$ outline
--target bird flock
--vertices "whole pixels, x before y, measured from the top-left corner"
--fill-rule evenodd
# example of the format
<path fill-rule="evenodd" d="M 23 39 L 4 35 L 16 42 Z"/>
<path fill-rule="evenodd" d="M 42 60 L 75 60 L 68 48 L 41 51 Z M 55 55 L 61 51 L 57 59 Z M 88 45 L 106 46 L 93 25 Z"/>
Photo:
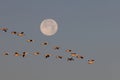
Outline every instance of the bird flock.
<path fill-rule="evenodd" d="M 65 58 L 67 62 L 74 61 L 75 61 L 75 58 L 79 60 L 84 59 L 85 59 L 85 57 L 77 53 L 73 52 L 73 50 L 69 49 L 65 49 L 64 51 L 66 54 L 67 52 L 69 56 L 70 54 L 70 57 L 66 57 L 61 55 L 55 55 L 48 53 L 42 54 L 42 53 L 38 51 L 30 53 L 31 52 L 26 52 L 24 51 L 21 53 L 15 51 L 12 55 L 13 56 L 18 57 L 22 56 L 21 57 L 25 58 L 27 56 L 29 55 L 27 54 L 36 55 L 34 56 L 43 55 L 45 59 L 52 57 L 50 56 L 55 56 L 56 59 L 61 59 Z M 20 37 L 24 37 L 25 35 L 25 33 L 23 32 L 11 31 L 11 33 L 10 31 L 11 35 L 15 35 Z M 2 27 L 1 26 L 0 31 L 7 32 L 8 32 L 8 28 L 6 27 Z M 88 59 L 87 62 L 88 64 L 92 64 L 96 61 L 93 59 Z M 51 48 L 53 49 L 51 50 L 59 50 L 62 48 L 59 46 L 55 46 Z M 49 45 L 48 42 L 44 42 L 40 43 L 40 46 L 45 46 Z M 27 41 L 25 42 L 29 43 L 36 42 L 32 39 L 25 40 Z M 6 51 L 7 52 L 2 53 L 2 55 L 7 56 L 11 55 L 10 54 L 10 53 Z"/>

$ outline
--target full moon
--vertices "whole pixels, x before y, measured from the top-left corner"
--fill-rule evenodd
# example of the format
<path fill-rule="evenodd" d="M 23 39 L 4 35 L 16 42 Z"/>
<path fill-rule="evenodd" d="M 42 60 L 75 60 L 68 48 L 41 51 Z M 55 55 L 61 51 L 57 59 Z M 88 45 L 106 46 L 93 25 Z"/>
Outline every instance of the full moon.
<path fill-rule="evenodd" d="M 58 30 L 58 25 L 56 21 L 52 19 L 46 19 L 42 21 L 40 25 L 40 30 L 43 34 L 47 36 L 51 36 L 55 34 Z"/>

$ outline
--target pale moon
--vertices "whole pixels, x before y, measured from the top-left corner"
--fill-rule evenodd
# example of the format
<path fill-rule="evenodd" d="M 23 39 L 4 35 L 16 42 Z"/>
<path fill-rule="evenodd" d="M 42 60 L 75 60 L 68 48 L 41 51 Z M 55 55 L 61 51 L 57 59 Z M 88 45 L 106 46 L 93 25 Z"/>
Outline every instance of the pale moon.
<path fill-rule="evenodd" d="M 43 34 L 47 36 L 51 36 L 55 34 L 58 30 L 58 25 L 56 21 L 52 19 L 46 19 L 42 21 L 40 25 L 40 30 Z"/>

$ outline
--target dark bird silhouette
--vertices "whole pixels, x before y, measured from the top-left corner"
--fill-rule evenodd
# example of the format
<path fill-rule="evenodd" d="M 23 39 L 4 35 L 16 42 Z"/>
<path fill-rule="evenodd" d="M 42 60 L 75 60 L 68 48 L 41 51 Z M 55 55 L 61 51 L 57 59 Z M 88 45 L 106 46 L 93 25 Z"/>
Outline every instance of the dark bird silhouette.
<path fill-rule="evenodd" d="M 64 57 L 60 56 L 56 56 L 56 58 L 62 59 Z"/>
<path fill-rule="evenodd" d="M 57 46 L 56 46 L 52 48 L 55 50 L 59 50 L 61 48 Z"/>
<path fill-rule="evenodd" d="M 22 56 L 23 58 L 28 54 L 26 52 L 23 52 Z"/>
<path fill-rule="evenodd" d="M 73 61 L 75 60 L 71 57 L 66 59 L 68 60 L 66 61 Z"/>
<path fill-rule="evenodd" d="M 42 42 L 41 45 L 44 46 L 48 45 L 48 42 Z"/>
<path fill-rule="evenodd" d="M 6 56 L 10 54 L 8 52 L 4 52 L 6 53 L 3 53 L 3 55 L 7 55 Z"/>
<path fill-rule="evenodd" d="M 51 55 L 52 54 L 45 54 L 45 58 L 49 58 Z"/>

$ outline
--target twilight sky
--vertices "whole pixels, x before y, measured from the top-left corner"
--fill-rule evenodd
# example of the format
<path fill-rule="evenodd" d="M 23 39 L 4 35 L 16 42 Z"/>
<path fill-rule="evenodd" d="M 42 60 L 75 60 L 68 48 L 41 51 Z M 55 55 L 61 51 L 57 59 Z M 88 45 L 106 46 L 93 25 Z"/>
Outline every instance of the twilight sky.
<path fill-rule="evenodd" d="M 119 80 L 120 78 L 119 73 L 120 75 L 120 63 L 119 65 L 120 57 L 119 59 L 120 53 L 120 36 L 119 38 L 120 30 L 120 1 L 118 0 L 0 0 L 0 27 L 6 26 L 9 29 L 7 33 L 0 31 L 0 54 L 1 52 L 0 59 L 0 79 L 3 80 L 34 80 L 32 79 L 39 80 L 94 80 Z M 68 62 L 64 59 L 62 60 L 58 60 L 53 57 L 46 60 L 43 55 L 45 54 L 44 49 L 46 49 L 46 53 L 60 54 L 66 57 L 69 55 L 63 51 L 66 49 L 71 49 L 75 52 L 85 56 L 85 60 L 76 60 L 73 62 Z M 57 21 L 59 27 L 58 31 L 55 35 L 48 37 L 41 33 L 39 28 L 41 21 L 48 18 L 51 18 Z M 24 58 L 11 56 L 16 51 L 21 53 L 24 51 L 31 52 L 40 51 L 41 55 L 37 56 L 33 56 L 29 55 Z M 11 31 L 25 32 L 25 37 L 21 38 L 10 34 Z M 91 65 L 87 65 L 87 60 L 92 58 L 96 60 L 95 64 Z M 49 45 L 43 48 L 40 47 L 40 42 L 48 41 Z M 59 52 L 54 51 L 50 48 L 57 45 L 61 47 Z M 36 42 L 29 44 L 25 42 L 27 39 L 32 39 Z M 3 56 L 2 53 L 7 50 L 10 54 L 9 56 Z"/>

